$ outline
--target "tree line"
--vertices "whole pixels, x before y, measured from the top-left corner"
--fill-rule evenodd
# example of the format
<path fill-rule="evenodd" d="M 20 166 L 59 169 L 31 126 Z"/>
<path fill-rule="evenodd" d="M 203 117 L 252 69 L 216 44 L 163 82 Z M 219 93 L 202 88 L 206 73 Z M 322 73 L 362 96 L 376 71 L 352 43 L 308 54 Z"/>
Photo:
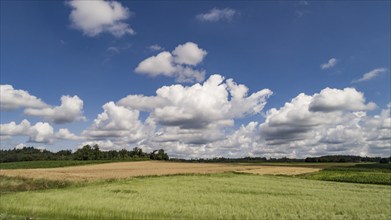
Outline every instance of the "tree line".
<path fill-rule="evenodd" d="M 346 155 L 326 155 L 328 156 L 314 157 L 308 157 L 304 159 L 290 158 L 285 157 L 281 158 L 252 157 L 234 158 L 217 157 L 213 158 L 209 158 L 203 159 L 205 158 L 193 159 L 170 159 L 170 161 L 187 162 L 216 163 L 222 162 L 227 163 L 241 163 L 264 162 L 283 162 L 281 163 L 290 162 L 306 162 L 311 163 L 334 162 L 350 162 L 354 163 L 365 162 L 371 162 L 390 163 L 391 157 L 365 157 Z"/>
<path fill-rule="evenodd" d="M 390 162 L 391 156 L 389 157 L 363 157 L 359 156 L 341 155 L 327 155 L 329 156 L 313 157 L 307 157 L 305 160 L 305 162 L 316 162 L 314 163 L 321 162 L 350 162 L 354 163 L 365 162 L 371 162 L 388 163 Z"/>
<path fill-rule="evenodd" d="M 136 147 L 131 150 L 124 149 L 117 151 L 113 150 L 107 151 L 101 151 L 98 145 L 86 145 L 74 152 L 70 150 L 61 150 L 57 152 L 52 152 L 45 149 L 43 150 L 32 147 L 26 147 L 19 149 L 13 148 L 15 149 L 6 150 L 0 149 L 0 162 L 11 162 L 28 161 L 51 160 L 150 160 L 169 160 L 169 156 L 165 153 L 163 149 L 153 151 L 149 153 L 145 152 L 140 148 Z"/>
<path fill-rule="evenodd" d="M 252 157 L 234 158 L 217 157 L 213 158 L 184 159 L 172 158 L 170 159 L 167 153 L 163 149 L 155 150 L 149 153 L 145 152 L 140 148 L 136 147 L 131 150 L 124 149 L 117 151 L 113 150 L 107 151 L 101 151 L 98 145 L 86 145 L 74 152 L 70 150 L 61 150 L 57 152 L 52 152 L 45 149 L 41 150 L 33 147 L 25 147 L 20 149 L 0 150 L 0 162 L 36 161 L 43 160 L 168 160 L 178 162 L 191 162 L 214 163 L 235 163 L 270 162 L 306 162 L 311 163 L 334 162 L 352 162 L 356 163 L 363 162 L 371 162 L 390 163 L 391 157 L 366 157 L 346 155 L 331 155 L 316 157 L 308 157 L 304 159 L 290 158 L 285 157 L 281 158 Z"/>

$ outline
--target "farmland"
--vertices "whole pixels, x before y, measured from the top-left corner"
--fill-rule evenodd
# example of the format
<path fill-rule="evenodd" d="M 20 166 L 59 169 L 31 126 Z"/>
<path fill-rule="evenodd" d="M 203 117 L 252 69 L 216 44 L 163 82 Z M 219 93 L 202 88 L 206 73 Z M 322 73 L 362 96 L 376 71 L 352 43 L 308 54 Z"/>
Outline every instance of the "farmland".
<path fill-rule="evenodd" d="M 391 185 L 391 164 L 358 164 L 354 166 L 347 166 L 343 167 L 339 166 L 333 167 L 329 167 L 322 170 L 320 172 L 308 173 L 302 175 L 299 177 L 303 178 L 315 180 L 333 181 L 344 182 L 359 183 L 378 184 Z"/>
<path fill-rule="evenodd" d="M 26 169 L 45 168 L 49 168 L 64 167 L 73 166 L 84 165 L 93 164 L 108 163 L 113 161 L 107 160 L 88 160 L 84 161 L 76 160 L 59 160 L 57 161 L 34 161 L 16 162 L 0 163 L 0 169 Z"/>
<path fill-rule="evenodd" d="M 0 175 L 21 177 L 39 179 L 62 180 L 72 180 L 76 181 L 85 180 L 114 179 L 118 179 L 139 176 L 167 175 L 180 174 L 198 174 L 219 173 L 231 171 L 244 172 L 257 172 L 263 174 L 284 174 L 289 175 L 290 173 L 295 174 L 299 169 L 301 173 L 317 171 L 319 169 L 301 167 L 297 168 L 276 166 L 263 166 L 255 164 L 239 164 L 213 163 L 183 163 L 148 161 L 141 161 L 139 162 L 120 162 L 99 164 L 47 169 L 15 169 L 1 170 Z"/>
<path fill-rule="evenodd" d="M 270 164 L 225 164 L 181 163 L 145 161 L 141 162 L 131 162 L 111 163 L 44 169 L 17 169 L 1 170 L 0 184 L 2 195 L 0 199 L 0 212 L 2 218 L 25 218 L 98 219 L 250 219 L 391 219 L 391 203 L 389 197 L 391 190 L 391 185 L 382 185 L 347 183 L 328 181 L 321 181 L 309 176 L 331 171 L 342 170 L 346 173 L 353 171 L 365 173 L 376 172 L 389 175 L 389 165 L 379 166 L 370 165 L 366 166 L 336 166 L 339 164 L 315 164 L 311 165 L 299 164 L 278 164 L 278 166 Z M 326 167 L 323 171 L 320 167 Z"/>

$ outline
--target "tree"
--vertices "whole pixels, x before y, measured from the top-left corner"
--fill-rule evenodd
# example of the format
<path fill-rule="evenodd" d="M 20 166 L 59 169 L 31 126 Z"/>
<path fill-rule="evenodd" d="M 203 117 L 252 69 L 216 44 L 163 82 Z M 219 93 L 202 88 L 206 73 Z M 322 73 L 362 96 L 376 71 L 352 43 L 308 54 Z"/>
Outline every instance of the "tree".
<path fill-rule="evenodd" d="M 101 159 L 101 150 L 100 152 L 99 147 L 96 143 L 93 147 L 93 156 L 94 158 L 92 159 L 97 160 Z"/>
<path fill-rule="evenodd" d="M 169 160 L 169 155 L 168 157 L 167 153 L 165 153 L 163 149 L 159 149 L 161 150 L 155 150 L 151 153 L 150 158 L 150 159 L 155 160 Z"/>
<path fill-rule="evenodd" d="M 79 149 L 75 152 L 75 159 L 78 160 L 90 160 L 94 159 L 94 151 L 91 147 L 90 145 L 86 145 Z"/>

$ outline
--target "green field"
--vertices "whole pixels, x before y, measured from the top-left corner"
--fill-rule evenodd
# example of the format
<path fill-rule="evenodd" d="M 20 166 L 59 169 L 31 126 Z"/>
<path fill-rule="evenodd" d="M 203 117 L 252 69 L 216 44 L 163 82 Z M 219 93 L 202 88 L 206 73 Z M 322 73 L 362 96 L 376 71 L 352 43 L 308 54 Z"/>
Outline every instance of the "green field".
<path fill-rule="evenodd" d="M 111 160 L 84 160 L 86 161 L 80 160 L 68 160 L 36 161 L 12 162 L 0 163 L 0 169 L 25 169 L 44 168 L 54 168 L 58 167 L 77 166 L 81 165 L 98 164 L 104 163 L 121 162 L 138 161 L 147 160 L 143 158 L 140 159 L 124 160 L 115 161 Z"/>
<path fill-rule="evenodd" d="M 339 166 L 328 167 L 318 172 L 301 175 L 298 177 L 302 178 L 316 180 L 332 181 L 343 182 L 360 183 L 369 184 L 378 184 L 391 185 L 391 164 L 357 164 L 354 166 Z"/>
<path fill-rule="evenodd" d="M 250 219 L 391 219 L 391 207 L 390 200 L 391 186 L 315 181 L 288 177 L 225 173 L 209 175 L 181 175 L 154 177 L 139 177 L 126 180 L 106 181 L 101 181 L 80 186 L 73 185 L 63 188 L 2 194 L 1 199 L 0 213 L 5 218 L 23 218 L 27 217 L 38 218 L 83 219 L 156 219 Z"/>

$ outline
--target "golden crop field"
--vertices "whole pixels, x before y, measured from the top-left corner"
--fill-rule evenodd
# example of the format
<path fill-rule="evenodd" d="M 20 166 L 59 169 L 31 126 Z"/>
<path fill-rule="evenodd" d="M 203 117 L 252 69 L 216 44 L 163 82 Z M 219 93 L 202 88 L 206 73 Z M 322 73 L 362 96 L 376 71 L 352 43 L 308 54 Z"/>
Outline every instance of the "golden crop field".
<path fill-rule="evenodd" d="M 196 163 L 160 162 L 153 161 L 142 161 L 138 162 L 121 162 L 100 164 L 79 166 L 58 168 L 23 169 L 0 170 L 0 175 L 9 176 L 14 176 L 38 179 L 63 180 L 86 180 L 109 179 L 119 179 L 137 176 L 167 175 L 180 174 L 196 174 L 221 173 L 231 171 L 259 174 L 274 174 L 295 175 L 305 173 L 318 171 L 319 169 L 315 168 L 299 167 L 273 166 L 252 165 L 244 164 L 228 164 Z"/>

